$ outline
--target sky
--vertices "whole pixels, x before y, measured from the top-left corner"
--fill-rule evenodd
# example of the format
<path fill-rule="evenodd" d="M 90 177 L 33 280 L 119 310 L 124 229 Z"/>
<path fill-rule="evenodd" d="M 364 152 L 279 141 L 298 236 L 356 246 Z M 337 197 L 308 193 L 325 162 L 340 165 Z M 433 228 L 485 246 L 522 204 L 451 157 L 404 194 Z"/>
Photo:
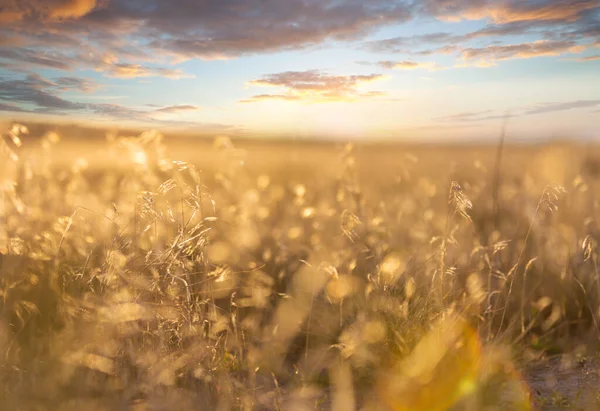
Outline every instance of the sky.
<path fill-rule="evenodd" d="M 0 120 L 30 120 L 103 126 L 118 125 L 203 134 L 258 137 L 391 140 L 480 139 L 496 138 L 503 128 L 517 138 L 600 138 L 600 0 L 206 0 L 0 0 Z"/>

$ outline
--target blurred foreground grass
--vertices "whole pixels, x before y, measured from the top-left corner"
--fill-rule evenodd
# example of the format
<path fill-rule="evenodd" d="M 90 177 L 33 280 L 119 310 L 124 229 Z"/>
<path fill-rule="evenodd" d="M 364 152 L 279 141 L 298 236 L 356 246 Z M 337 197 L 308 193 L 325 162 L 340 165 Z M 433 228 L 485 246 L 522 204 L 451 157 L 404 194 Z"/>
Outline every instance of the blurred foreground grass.
<path fill-rule="evenodd" d="M 0 157 L 0 410 L 401 410 L 600 409 L 595 360 L 600 334 L 600 284 L 598 273 L 600 158 L 595 149 L 575 146 L 508 147 L 500 170 L 496 169 L 494 148 L 408 149 L 400 147 L 253 145 L 247 150 L 236 148 L 228 138 L 218 138 L 211 147 L 190 142 L 178 147 L 165 146 L 162 136 L 151 131 L 132 138 L 114 136 L 79 159 L 55 133 L 25 138 L 26 128 L 15 126 L 1 135 Z M 172 160 L 168 153 L 180 151 L 187 161 Z"/>

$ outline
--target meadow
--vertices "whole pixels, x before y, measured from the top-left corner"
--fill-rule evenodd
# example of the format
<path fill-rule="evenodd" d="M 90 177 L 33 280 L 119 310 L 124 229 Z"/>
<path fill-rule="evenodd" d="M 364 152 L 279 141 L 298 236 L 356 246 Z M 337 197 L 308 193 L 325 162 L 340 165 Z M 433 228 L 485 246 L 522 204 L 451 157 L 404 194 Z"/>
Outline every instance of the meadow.
<path fill-rule="evenodd" d="M 600 288 L 598 246 L 600 239 L 600 148 L 584 143 L 554 143 L 490 145 L 444 145 L 288 142 L 172 139 L 150 131 L 131 137 L 114 134 L 90 143 L 49 132 L 36 134 L 17 124 L 1 132 L 0 155 L 0 410 L 361 410 L 365 411 L 599 409 Z"/>

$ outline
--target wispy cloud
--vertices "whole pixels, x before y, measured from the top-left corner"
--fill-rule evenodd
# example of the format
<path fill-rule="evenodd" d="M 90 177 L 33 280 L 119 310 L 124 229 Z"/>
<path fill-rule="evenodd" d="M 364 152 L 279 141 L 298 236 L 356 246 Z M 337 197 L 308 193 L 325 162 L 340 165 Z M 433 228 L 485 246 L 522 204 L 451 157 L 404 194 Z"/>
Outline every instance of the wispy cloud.
<path fill-rule="evenodd" d="M 241 103 L 253 103 L 257 102 L 273 100 L 290 101 L 298 101 L 302 99 L 300 96 L 293 95 L 275 94 L 260 94 L 247 99 L 240 100 Z"/>
<path fill-rule="evenodd" d="M 540 40 L 534 42 L 528 43 L 504 45 L 494 45 L 486 47 L 476 48 L 469 48 L 463 49 L 460 53 L 460 58 L 467 63 L 471 62 L 475 65 L 485 67 L 494 65 L 499 61 L 515 59 L 524 59 L 545 56 L 557 56 L 566 53 L 579 53 L 584 51 L 585 47 L 574 42 L 564 41 L 554 41 Z"/>
<path fill-rule="evenodd" d="M 183 112 L 196 111 L 200 108 L 192 105 L 174 105 L 172 106 L 168 106 L 156 109 L 155 112 L 160 113 L 166 113 L 170 114 Z"/>
<path fill-rule="evenodd" d="M 45 50 L 41 50 L 22 48 L 0 48 L 0 66 L 12 71 L 20 72 L 24 69 L 47 68 L 66 71 L 72 71 L 76 69 L 82 69 L 91 68 L 104 73 L 108 77 L 129 79 L 131 78 L 162 77 L 171 79 L 194 78 L 195 76 L 178 69 L 151 65 L 120 62 L 118 57 L 111 53 L 100 54 L 59 51 L 49 52 Z"/>
<path fill-rule="evenodd" d="M 155 115 L 175 113 L 198 110 L 198 107 L 191 105 L 175 105 L 144 110 L 119 104 L 97 103 L 86 103 L 68 100 L 61 94 L 68 92 L 88 93 L 98 88 L 98 84 L 89 79 L 77 77 L 61 77 L 51 80 L 44 78 L 37 74 L 31 74 L 21 79 L 12 79 L 0 78 L 0 111 L 27 112 L 65 114 L 74 112 L 87 113 L 113 118 L 133 120 L 156 121 Z"/>
<path fill-rule="evenodd" d="M 133 120 L 150 120 L 152 119 L 148 116 L 149 112 L 132 108 L 119 104 L 113 104 L 102 103 L 98 104 L 91 104 L 86 107 L 95 114 L 106 116 L 113 118 Z"/>
<path fill-rule="evenodd" d="M 589 55 L 591 56 L 587 56 L 578 58 L 564 59 L 567 60 L 579 62 L 585 62 L 596 61 L 600 60 L 600 55 Z"/>
<path fill-rule="evenodd" d="M 438 117 L 432 120 L 436 122 L 449 123 L 472 122 L 490 120 L 494 119 L 503 118 L 503 115 L 494 114 L 494 110 L 480 110 L 482 111 L 477 111 L 461 112 L 446 116 Z"/>
<path fill-rule="evenodd" d="M 436 47 L 436 48 L 420 50 L 412 52 L 412 54 L 421 56 L 438 55 L 451 55 L 456 53 L 461 50 L 459 46 L 453 45 L 444 45 L 446 46 Z"/>
<path fill-rule="evenodd" d="M 472 20 L 485 20 L 488 24 L 483 28 L 462 34 L 451 31 L 444 31 L 407 36 L 399 36 L 391 38 L 366 42 L 363 47 L 367 50 L 377 53 L 396 53 L 417 56 L 426 56 L 439 54 L 456 55 L 463 60 L 471 60 L 476 54 L 482 57 L 476 64 L 482 66 L 494 65 L 496 61 L 518 58 L 529 58 L 578 52 L 587 47 L 600 44 L 600 4 L 595 0 L 510 0 L 502 1 L 480 0 L 428 0 L 417 3 L 417 14 L 423 16 L 433 16 L 445 21 Z M 515 42 L 514 36 L 528 36 L 528 42 L 521 44 L 506 44 L 506 39 L 512 36 L 511 41 Z M 474 43 L 475 40 L 488 38 L 494 40 L 486 46 Z"/>
<path fill-rule="evenodd" d="M 58 56 L 46 53 L 28 49 L 12 48 L 2 48 L 0 51 L 0 60 L 2 60 L 4 65 L 10 65 L 17 69 L 29 68 L 33 67 L 48 68 L 69 71 L 72 69 L 73 61 L 70 59 L 65 59 L 64 56 Z"/>
<path fill-rule="evenodd" d="M 597 38 L 600 34 L 597 24 L 593 19 L 583 19 L 576 22 L 535 20 L 527 21 L 519 21 L 502 24 L 490 24 L 483 28 L 463 34 L 458 34 L 450 32 L 438 32 L 407 36 L 399 36 L 381 40 L 369 41 L 363 44 L 363 48 L 371 52 L 402 53 L 418 55 L 441 54 L 451 54 L 465 47 L 465 45 L 474 40 L 487 38 L 500 39 L 510 36 L 528 35 L 538 37 L 539 40 L 550 40 L 577 41 Z M 429 45 L 438 45 L 433 48 Z"/>
<path fill-rule="evenodd" d="M 0 111 L 11 112 L 26 112 L 28 111 L 20 107 L 11 104 L 1 103 L 0 101 Z"/>
<path fill-rule="evenodd" d="M 71 102 L 60 97 L 57 94 L 62 91 L 76 89 L 76 85 L 73 79 L 65 78 L 59 79 L 55 82 L 45 79 L 36 74 L 32 74 L 23 79 L 6 79 L 0 78 L 0 100 L 4 100 L 12 104 L 21 104 L 32 105 L 34 109 L 54 111 L 65 110 L 82 110 L 86 108 L 85 104 Z"/>
<path fill-rule="evenodd" d="M 576 100 L 578 101 L 560 102 L 549 102 L 541 103 L 531 107 L 524 112 L 523 115 L 530 115 L 547 113 L 583 108 L 594 107 L 600 105 L 600 100 Z"/>
<path fill-rule="evenodd" d="M 78 77 L 70 76 L 72 77 L 60 77 L 54 80 L 54 84 L 56 89 L 62 91 L 76 91 L 86 93 L 90 93 L 95 91 L 99 89 L 100 85 L 94 81 L 90 79 Z"/>
<path fill-rule="evenodd" d="M 514 44 L 494 44 L 482 47 L 463 47 L 452 44 L 445 45 L 437 48 L 413 51 L 408 51 L 409 47 L 405 46 L 412 42 L 420 42 L 425 36 L 407 38 L 403 37 L 385 40 L 368 44 L 368 48 L 377 51 L 410 53 L 416 55 L 456 54 L 463 63 L 459 65 L 474 65 L 482 67 L 487 67 L 495 65 L 499 61 L 514 59 L 522 59 L 546 56 L 558 56 L 563 54 L 583 52 L 587 46 L 574 41 L 564 41 L 544 39 L 526 43 Z M 419 68 L 425 68 L 433 70 L 442 68 L 432 63 L 417 63 L 411 60 L 398 61 L 398 67 L 394 67 L 395 61 L 380 61 L 380 66 L 385 68 L 400 68 L 404 69 Z M 448 33 L 437 33 L 427 39 L 437 38 L 452 42 L 457 42 L 459 37 L 464 40 L 471 37 L 474 33 L 461 36 L 452 36 Z"/>
<path fill-rule="evenodd" d="M 241 101 L 246 103 L 270 100 L 303 101 L 315 103 L 324 102 L 352 101 L 362 98 L 370 98 L 385 95 L 385 93 L 378 91 L 361 92 L 359 89 L 362 85 L 381 80 L 386 77 L 380 74 L 360 75 L 331 75 L 318 70 L 309 70 L 307 71 L 291 71 L 267 75 L 261 78 L 248 82 L 246 86 L 269 87 L 276 87 L 283 88 L 286 92 L 278 94 L 262 94 Z"/>
<path fill-rule="evenodd" d="M 393 61 L 385 60 L 387 61 L 380 61 L 376 63 L 379 67 L 386 69 L 410 70 L 423 69 L 430 71 L 440 70 L 444 68 L 432 62 L 416 62 L 411 60 Z"/>
<path fill-rule="evenodd" d="M 431 119 L 436 122 L 445 123 L 464 123 L 477 122 L 515 117 L 519 117 L 565 111 L 600 106 L 600 100 L 574 100 L 576 101 L 556 102 L 543 102 L 536 104 L 519 108 L 510 113 L 502 113 L 492 110 L 488 110 L 461 112 L 445 116 L 435 118 Z"/>
<path fill-rule="evenodd" d="M 457 41 L 456 36 L 447 32 L 437 32 L 420 35 L 406 36 L 401 36 L 380 40 L 369 41 L 364 44 L 364 49 L 377 53 L 381 52 L 386 53 L 411 53 L 411 49 L 428 44 L 437 43 L 453 43 Z"/>

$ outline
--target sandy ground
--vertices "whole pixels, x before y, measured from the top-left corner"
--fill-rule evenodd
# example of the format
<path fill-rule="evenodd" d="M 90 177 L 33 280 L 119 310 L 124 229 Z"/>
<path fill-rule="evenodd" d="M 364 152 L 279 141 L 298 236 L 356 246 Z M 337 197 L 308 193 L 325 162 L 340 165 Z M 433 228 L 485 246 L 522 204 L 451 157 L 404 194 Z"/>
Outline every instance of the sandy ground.
<path fill-rule="evenodd" d="M 600 410 L 600 362 L 596 359 L 589 359 L 578 361 L 566 356 L 557 356 L 531 365 L 525 372 L 525 377 L 539 410 L 584 410 L 588 411 Z"/>

